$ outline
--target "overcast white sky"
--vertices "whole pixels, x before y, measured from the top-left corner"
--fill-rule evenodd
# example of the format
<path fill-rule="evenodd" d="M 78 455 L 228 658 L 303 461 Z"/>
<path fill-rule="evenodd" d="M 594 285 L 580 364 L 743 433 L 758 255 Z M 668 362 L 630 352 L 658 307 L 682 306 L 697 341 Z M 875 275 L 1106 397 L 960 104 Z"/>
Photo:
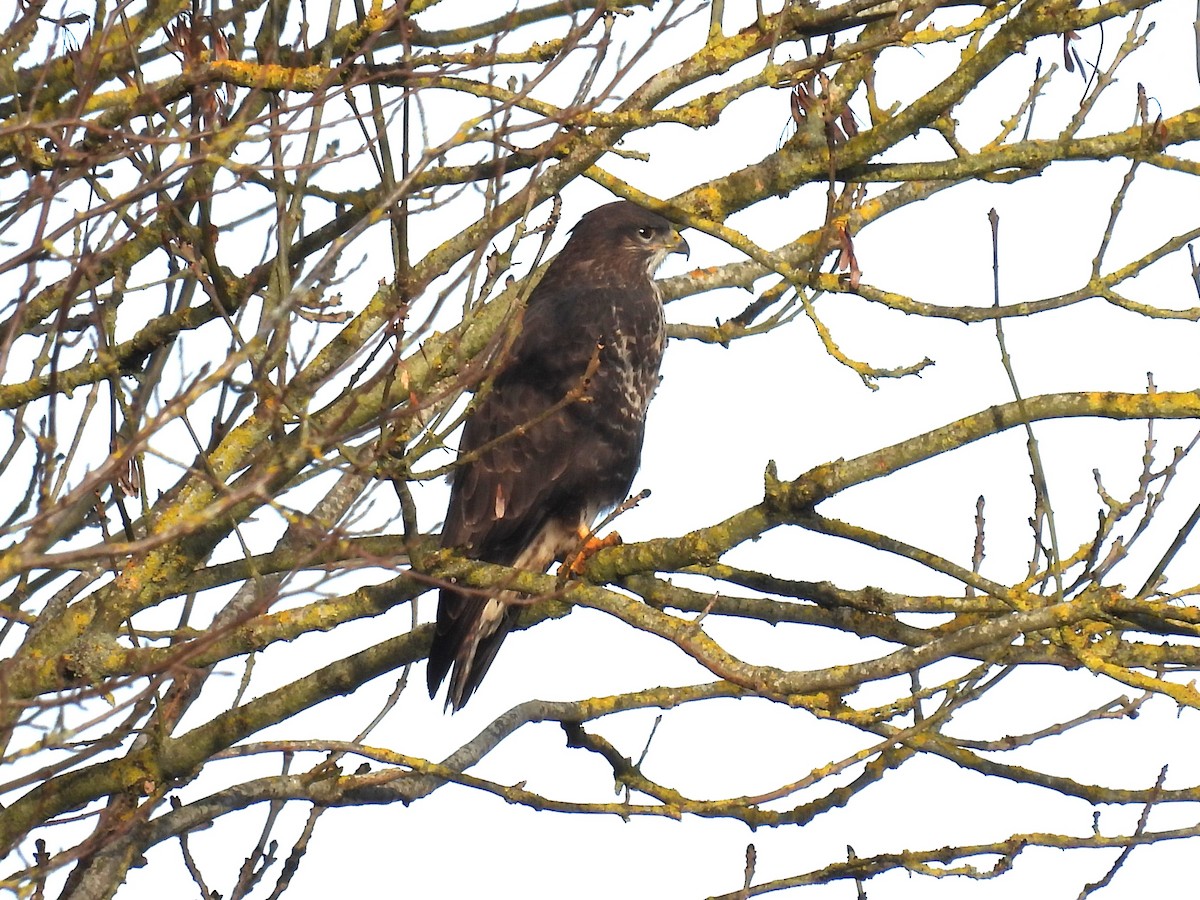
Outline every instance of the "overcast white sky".
<path fill-rule="evenodd" d="M 452 785 L 413 806 L 330 810 L 321 821 L 290 896 L 702 897 L 740 887 L 747 842 L 758 847 L 757 881 L 792 875 L 845 858 L 847 844 L 859 855 L 1003 838 L 1020 831 L 1090 832 L 1094 808 L 1024 787 L 964 775 L 948 764 L 919 757 L 842 808 L 803 826 L 758 832 L 724 821 L 568 816 L 534 812 Z M 920 377 L 882 381 L 876 392 L 828 356 L 807 319 L 729 348 L 674 341 L 668 351 L 635 490 L 650 487 L 653 496 L 619 522 L 627 541 L 674 534 L 719 520 L 758 501 L 768 460 L 788 479 L 830 459 L 854 457 L 1012 398 L 991 326 L 908 317 L 848 296 L 822 298 L 817 309 L 846 353 L 883 367 L 935 360 Z M 864 281 L 930 303 L 986 305 L 992 301 L 988 209 L 1000 213 L 1003 302 L 1052 296 L 1084 280 L 1127 163 L 1064 165 L 1015 185 L 973 185 L 949 191 L 886 218 L 854 241 Z M 440 760 L 508 707 L 530 697 L 566 699 L 712 678 L 675 648 L 590 611 L 510 637 L 479 694 L 453 717 L 425 695 L 423 669 L 369 743 Z M 986 576 L 1018 581 L 1029 559 L 1032 497 L 1024 436 L 1013 431 L 845 493 L 821 509 L 970 565 L 976 497 L 987 500 Z M 694 796 L 719 797 L 771 789 L 864 746 L 862 734 L 758 699 L 674 709 L 663 718 L 646 759 L 646 772 Z M 1007 344 L 1025 395 L 1068 390 L 1143 390 L 1150 371 L 1163 391 L 1197 386 L 1197 324 L 1146 319 L 1093 300 L 1067 311 L 1005 322 Z M 1002 758 L 1116 786 L 1146 788 L 1169 762 L 1168 787 L 1200 784 L 1196 712 L 1150 702 L 1136 721 L 1100 723 Z M 660 199 L 765 156 L 777 146 L 789 119 L 786 91 L 762 91 L 731 106 L 718 126 L 697 134 L 674 125 L 638 134 L 627 148 L 651 154 L 649 162 L 607 159 L 602 164 Z M 1097 516 L 1094 468 L 1116 496 L 1133 491 L 1145 439 L 1145 424 L 1071 421 L 1037 426 L 1064 554 L 1091 537 Z M 792 578 L 920 592 L 958 592 L 962 588 L 907 561 L 788 528 L 736 550 L 726 561 Z M 1167 116 L 1199 102 L 1189 4 L 1174 1 L 1151 10 L 1163 19 L 1098 108 L 1087 133 L 1125 128 L 1133 121 L 1138 81 Z M 1017 672 L 955 721 L 952 733 L 985 739 L 1042 728 L 1130 691 L 1084 673 Z M 1103 875 L 1116 852 L 1071 855 L 1029 850 L 1012 873 L 989 883 L 886 875 L 866 886 L 872 898 L 1072 896 Z M 564 749 L 559 727 L 527 727 L 482 762 L 475 774 L 563 798 L 610 799 L 610 773 L 585 751 Z M 1197 225 L 1200 194 L 1195 179 L 1142 166 L 1108 252 L 1114 267 Z M 709 620 L 705 626 L 734 656 L 804 670 L 880 656 L 889 646 L 824 631 Z M 409 609 L 267 650 L 257 662 L 251 696 L 409 626 Z M 1049 37 L 1007 65 L 962 110 L 960 137 L 971 146 L 987 139 L 1025 93 L 1037 55 L 1061 63 L 1061 40 Z M 349 738 L 370 719 L 396 683 L 388 677 L 258 737 Z M 823 220 L 823 189 L 817 185 L 734 217 L 729 223 L 769 248 L 785 243 Z M 1132 897 L 1181 885 L 1191 867 L 1194 841 L 1138 850 L 1103 896 Z M 1200 497 L 1198 461 L 1188 460 L 1141 553 L 1113 573 L 1109 582 L 1139 585 Z M 192 836 L 189 843 L 206 871 L 232 878 L 267 814 L 258 806 Z M 882 103 L 908 101 L 945 74 L 957 57 L 938 50 L 888 51 L 877 86 Z M 1175 254 L 1139 279 L 1133 297 L 1166 308 L 1198 305 L 1185 254 Z M 151 850 L 144 868 L 133 870 L 120 897 L 185 896 L 179 857 L 173 841 Z M 1061 71 L 1038 106 L 1032 134 L 1051 137 L 1078 107 L 1082 80 Z M 626 87 L 691 53 L 707 24 L 706 12 L 668 34 L 630 77 Z M 669 305 L 671 321 L 708 323 L 740 311 L 750 295 L 724 290 Z M 342 292 L 351 308 L 391 271 L 387 245 L 365 243 L 351 251 L 364 262 Z M 640 753 L 657 713 L 641 710 L 593 725 L 628 756 Z M 688 232 L 691 260 L 670 260 L 662 276 L 741 258 L 712 237 Z M 563 193 L 564 225 L 612 196 L 582 180 Z M 1124 32 L 1110 25 L 1075 42 L 1083 59 L 1108 63 Z M 241 673 L 231 667 L 224 691 L 212 684 L 183 727 L 229 705 Z M 195 796 L 244 778 L 248 763 L 222 763 L 182 795 Z M 428 28 L 481 16 L 481 4 L 448 0 L 429 11 Z M 421 525 L 433 529 L 444 513 L 445 485 L 439 482 L 419 490 Z M 1194 436 L 1195 423 L 1156 423 L 1161 459 Z M 850 701 L 860 707 L 908 693 L 907 681 L 865 687 Z M 643 10 L 617 20 L 614 35 L 636 43 L 654 14 Z M 896 149 L 910 159 L 941 158 L 949 152 L 931 135 Z M 1200 582 L 1200 568 L 1186 553 L 1169 572 L 1171 589 Z M 1100 809 L 1104 832 L 1129 831 L 1140 809 Z M 459 127 L 453 107 L 426 108 L 435 137 Z M 1192 824 L 1198 811 L 1159 809 L 1150 825 Z M 754 15 L 750 0 L 728 0 L 727 32 Z M 384 520 L 396 513 L 391 488 L 378 488 L 371 516 Z M 853 898 L 849 883 L 782 896 Z M 922 676 L 926 684 L 968 668 L 946 663 Z M 300 815 L 281 825 L 281 839 L 298 834 Z M 431 227 L 422 251 L 446 236 Z M 433 615 L 432 595 L 420 603 L 423 619 Z M 454 205 L 439 215 L 454 225 Z"/>

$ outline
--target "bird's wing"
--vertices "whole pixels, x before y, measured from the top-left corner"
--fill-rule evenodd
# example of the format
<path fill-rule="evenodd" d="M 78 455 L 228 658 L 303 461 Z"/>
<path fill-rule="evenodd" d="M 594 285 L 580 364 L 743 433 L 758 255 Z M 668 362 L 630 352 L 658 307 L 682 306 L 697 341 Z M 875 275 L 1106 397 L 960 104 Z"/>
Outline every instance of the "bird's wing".
<path fill-rule="evenodd" d="M 580 424 L 557 405 L 566 391 L 547 390 L 524 381 L 497 382 L 468 421 L 460 445 L 460 456 L 467 457 L 454 474 L 450 504 L 442 536 L 442 546 L 466 548 L 470 556 L 510 565 L 539 528 L 554 493 L 561 490 L 576 447 Z"/>

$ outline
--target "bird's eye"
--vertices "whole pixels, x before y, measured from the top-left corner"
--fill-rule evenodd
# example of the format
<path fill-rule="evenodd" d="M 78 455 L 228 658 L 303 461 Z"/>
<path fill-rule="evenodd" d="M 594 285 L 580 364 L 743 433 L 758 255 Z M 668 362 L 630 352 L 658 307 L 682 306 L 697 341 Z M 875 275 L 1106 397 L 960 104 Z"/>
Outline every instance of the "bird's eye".
<path fill-rule="evenodd" d="M 647 241 L 651 240 L 654 235 L 653 229 L 644 225 L 643 227 L 639 228 L 637 233 L 640 239 Z"/>

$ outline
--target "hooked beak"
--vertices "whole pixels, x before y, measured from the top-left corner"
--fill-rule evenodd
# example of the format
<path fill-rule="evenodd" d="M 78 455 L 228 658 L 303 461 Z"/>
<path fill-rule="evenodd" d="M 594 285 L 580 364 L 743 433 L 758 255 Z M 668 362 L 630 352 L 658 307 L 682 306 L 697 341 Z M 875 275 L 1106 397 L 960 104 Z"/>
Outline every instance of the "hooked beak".
<path fill-rule="evenodd" d="M 690 248 L 687 242 L 678 232 L 673 230 L 671 240 L 667 245 L 668 253 L 680 253 L 690 258 Z"/>

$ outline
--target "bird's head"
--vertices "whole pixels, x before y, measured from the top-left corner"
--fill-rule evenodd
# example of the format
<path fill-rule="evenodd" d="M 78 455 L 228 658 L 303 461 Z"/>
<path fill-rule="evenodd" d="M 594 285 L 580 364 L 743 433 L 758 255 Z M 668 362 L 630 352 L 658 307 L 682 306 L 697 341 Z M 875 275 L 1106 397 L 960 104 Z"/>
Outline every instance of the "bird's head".
<path fill-rule="evenodd" d="M 672 223 L 663 217 L 627 201 L 618 201 L 597 208 L 585 215 L 573 229 L 571 242 L 578 241 L 609 254 L 617 254 L 626 259 L 636 258 L 651 277 L 668 255 L 674 253 L 690 254 L 690 247 Z"/>

